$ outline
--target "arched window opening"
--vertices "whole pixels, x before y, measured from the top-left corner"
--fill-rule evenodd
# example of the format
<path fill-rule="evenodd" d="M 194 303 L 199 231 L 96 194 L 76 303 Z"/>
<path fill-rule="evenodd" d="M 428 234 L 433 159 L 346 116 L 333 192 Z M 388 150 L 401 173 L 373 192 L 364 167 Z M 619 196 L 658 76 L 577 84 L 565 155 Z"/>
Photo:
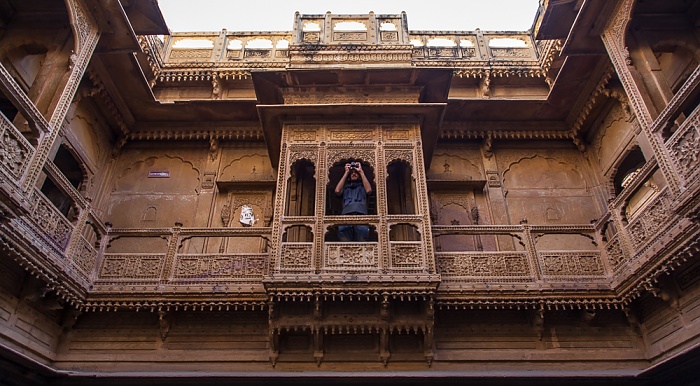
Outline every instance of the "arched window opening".
<path fill-rule="evenodd" d="M 313 242 L 313 235 L 311 227 L 303 225 L 294 225 L 286 228 L 284 233 L 282 237 L 282 242 Z"/>
<path fill-rule="evenodd" d="M 84 174 L 80 163 L 64 145 L 61 145 L 58 150 L 53 160 L 54 164 L 75 189 L 79 189 L 84 181 Z M 75 203 L 68 193 L 59 187 L 59 184 L 49 176 L 44 182 L 40 190 L 67 219 L 72 220 L 77 214 L 74 207 Z"/>
<path fill-rule="evenodd" d="M 395 224 L 390 227 L 389 237 L 390 241 L 421 241 L 421 236 L 418 230 L 417 226 L 410 224 Z"/>
<path fill-rule="evenodd" d="M 646 161 L 640 148 L 637 147 L 628 154 L 618 167 L 614 179 L 615 194 L 618 194 L 625 188 L 638 172 L 639 169 L 644 165 Z"/>
<path fill-rule="evenodd" d="M 324 236 L 324 242 L 339 242 L 341 241 L 338 235 L 338 225 L 334 225 L 328 227 Z M 376 226 L 372 225 L 368 225 L 369 230 L 368 235 L 366 242 L 378 242 L 378 234 L 376 228 Z"/>
<path fill-rule="evenodd" d="M 326 215 L 341 215 L 343 207 L 342 198 L 335 194 L 335 188 L 345 172 L 345 163 L 359 162 L 374 192 L 376 188 L 374 181 L 374 173 L 372 167 L 367 163 L 357 159 L 348 159 L 346 160 L 342 160 L 334 164 L 330 167 L 329 172 L 328 184 L 326 187 Z M 372 193 L 367 196 L 367 203 L 368 215 L 376 215 L 377 211 L 376 199 L 376 195 Z"/>
<path fill-rule="evenodd" d="M 83 227 L 82 235 L 88 243 L 96 248 L 99 248 L 100 238 L 95 227 L 91 222 L 87 222 L 84 228 Z"/>
<path fill-rule="evenodd" d="M 0 89 L 0 112 L 6 117 L 9 122 L 13 122 L 18 113 L 18 110 L 12 102 L 6 97 L 4 93 Z"/>
<path fill-rule="evenodd" d="M 287 202 L 285 215 L 290 216 L 313 216 L 315 211 L 316 181 L 314 177 L 315 173 L 315 168 L 314 164 L 307 160 L 299 160 L 292 165 L 291 170 L 291 175 L 288 181 L 287 188 Z"/>
<path fill-rule="evenodd" d="M 84 175 L 80 163 L 63 144 L 59 148 L 53 161 L 55 165 L 68 180 L 74 188 L 78 189 L 83 181 Z"/>
<path fill-rule="evenodd" d="M 387 167 L 387 200 L 388 214 L 416 214 L 415 206 L 414 185 L 411 167 L 404 161 L 391 162 Z"/>

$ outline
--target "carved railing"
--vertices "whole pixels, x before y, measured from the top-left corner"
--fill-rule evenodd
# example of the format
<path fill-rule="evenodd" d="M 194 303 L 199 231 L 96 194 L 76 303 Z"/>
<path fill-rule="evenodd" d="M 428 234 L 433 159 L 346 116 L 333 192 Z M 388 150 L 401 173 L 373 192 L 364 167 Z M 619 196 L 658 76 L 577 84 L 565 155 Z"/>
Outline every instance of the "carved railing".
<path fill-rule="evenodd" d="M 117 291 L 117 287 L 144 285 L 150 290 L 160 285 L 171 286 L 179 286 L 179 292 L 200 292 L 204 287 L 209 291 L 219 288 L 228 288 L 234 292 L 243 284 L 249 284 L 246 288 L 250 293 L 250 285 L 261 285 L 269 254 L 265 252 L 230 253 L 225 251 L 222 238 L 257 237 L 263 240 L 269 240 L 271 236 L 271 228 L 263 227 L 229 228 L 187 228 L 176 227 L 141 229 L 114 228 L 108 230 L 107 237 L 112 241 L 123 237 L 136 238 L 156 238 L 168 240 L 162 251 L 153 251 L 149 253 L 113 253 L 102 251 L 94 283 L 96 289 L 101 293 Z M 182 243 L 194 237 L 200 238 L 210 247 L 203 253 L 189 253 L 179 251 L 186 248 Z M 108 243 L 102 243 L 106 248 Z"/>
<path fill-rule="evenodd" d="M 163 48 L 164 53 L 162 57 L 166 65 L 178 63 L 197 61 L 227 63 L 226 67 L 239 67 L 244 63 L 251 67 L 280 67 L 289 61 L 289 46 L 292 42 L 291 32 L 244 32 L 230 33 L 223 31 L 219 33 L 173 33 L 167 40 Z M 200 43 L 189 47 L 181 45 L 190 42 Z"/>
<path fill-rule="evenodd" d="M 326 242 L 324 245 L 324 261 L 322 269 L 323 272 L 340 272 L 355 273 L 368 272 L 378 273 L 382 270 L 379 257 L 379 244 L 374 242 L 353 243 L 351 242 Z"/>
<path fill-rule="evenodd" d="M 175 33 L 167 37 L 161 49 L 158 38 L 150 37 L 142 39 L 142 49 L 148 54 L 159 58 L 155 60 L 162 63 L 165 68 L 176 68 L 183 63 L 201 62 L 202 66 L 207 66 L 214 61 L 214 68 L 250 68 L 265 67 L 276 68 L 290 63 L 290 50 L 297 52 L 317 51 L 321 53 L 327 49 L 363 52 L 384 47 L 408 52 L 411 60 L 417 65 L 446 65 L 453 61 L 453 66 L 469 62 L 485 64 L 493 61 L 506 63 L 519 62 L 525 65 L 539 66 L 538 50 L 531 35 L 523 33 L 479 32 L 418 31 L 409 32 L 412 45 L 400 44 L 393 41 L 388 41 L 378 45 L 366 45 L 310 44 L 304 41 L 295 42 L 291 32 L 233 32 L 223 31 L 218 33 L 187 32 Z M 521 46 L 493 46 L 488 43 L 495 39 L 515 39 L 526 43 Z M 185 48 L 181 45 L 183 41 L 191 41 L 200 43 Z M 432 39 L 439 39 L 438 44 L 431 44 Z"/>
<path fill-rule="evenodd" d="M 268 254 L 240 253 L 242 254 L 185 254 L 177 255 L 175 260 L 172 278 L 172 283 L 185 283 L 190 282 L 213 281 L 229 282 L 230 281 L 261 281 L 267 260 Z"/>
<path fill-rule="evenodd" d="M 523 251 L 514 251 L 510 252 L 436 252 L 438 271 L 441 275 L 442 281 L 447 283 L 495 281 L 499 282 L 520 281 L 534 281 L 534 276 L 529 265 L 527 253 Z"/>
<path fill-rule="evenodd" d="M 281 248 L 281 254 L 279 270 L 281 272 L 313 273 L 315 264 L 313 264 L 314 260 L 313 246 L 313 242 L 283 242 Z"/>
<path fill-rule="evenodd" d="M 102 281 L 115 283 L 122 282 L 137 282 L 141 283 L 148 282 L 159 282 L 162 276 L 163 266 L 165 260 L 166 254 L 117 253 L 113 254 L 103 254 L 102 261 L 97 275 L 98 281 Z"/>
<path fill-rule="evenodd" d="M 622 247 L 620 235 L 616 234 L 609 240 L 605 246 L 605 253 L 608 261 L 614 274 L 616 275 L 625 269 L 629 260 Z"/>
<path fill-rule="evenodd" d="M 390 241 L 390 254 L 391 258 L 390 263 L 390 269 L 394 272 L 408 272 L 421 271 L 425 272 L 428 263 L 425 258 L 423 243 L 419 241 Z"/>
<path fill-rule="evenodd" d="M 700 177 L 700 108 L 696 107 L 694 111 L 683 123 L 675 133 L 665 143 L 672 161 L 675 167 L 687 185 Z"/>
<path fill-rule="evenodd" d="M 497 251 L 491 250 L 440 252 L 435 253 L 439 272 L 443 283 L 482 284 L 491 282 L 502 283 L 523 283 L 542 281 L 553 283 L 568 282 L 605 282 L 610 273 L 604 261 L 595 241 L 595 228 L 591 225 L 567 225 L 557 226 L 525 224 L 521 225 L 507 225 L 433 226 L 433 237 L 460 235 L 492 236 L 496 238 L 507 236 L 518 240 L 516 250 L 508 251 Z M 536 239 L 544 235 L 560 235 L 563 234 L 577 234 L 591 240 L 591 250 L 552 250 L 536 248 Z"/>
<path fill-rule="evenodd" d="M 69 258 L 73 267 L 76 267 L 73 271 L 77 273 L 85 282 L 89 282 L 95 269 L 98 254 L 98 250 L 88 241 L 81 235 L 78 240 L 72 254 Z"/>
<path fill-rule="evenodd" d="M 20 180 L 26 169 L 29 161 L 34 150 L 32 146 L 9 120 L 5 116 L 4 114 L 0 114 L 0 169 L 9 179 L 15 186 L 20 186 Z"/>
<path fill-rule="evenodd" d="M 410 41 L 414 44 L 413 55 L 414 60 L 422 60 L 427 59 L 431 60 L 478 61 L 496 60 L 519 61 L 537 61 L 537 53 L 531 36 L 525 33 L 510 33 L 506 34 L 493 32 L 457 32 L 435 31 L 410 31 Z M 502 47 L 489 45 L 490 41 L 497 39 L 513 39 L 523 41 L 524 45 Z M 431 44 L 431 41 L 440 41 L 436 44 Z"/>
<path fill-rule="evenodd" d="M 639 211 L 637 216 L 633 218 L 626 227 L 633 245 L 634 250 L 638 252 L 642 250 L 650 243 L 655 241 L 655 236 L 664 228 L 668 225 L 666 220 L 671 216 L 671 207 L 669 194 L 669 190 L 666 188 L 661 191 Z"/>
<path fill-rule="evenodd" d="M 50 245 L 64 253 L 69 242 L 73 228 L 72 224 L 54 205 L 41 191 L 35 188 L 32 192 L 28 202 L 32 202 L 31 213 L 31 217 L 35 224 L 44 232 L 40 233 L 48 240 Z"/>

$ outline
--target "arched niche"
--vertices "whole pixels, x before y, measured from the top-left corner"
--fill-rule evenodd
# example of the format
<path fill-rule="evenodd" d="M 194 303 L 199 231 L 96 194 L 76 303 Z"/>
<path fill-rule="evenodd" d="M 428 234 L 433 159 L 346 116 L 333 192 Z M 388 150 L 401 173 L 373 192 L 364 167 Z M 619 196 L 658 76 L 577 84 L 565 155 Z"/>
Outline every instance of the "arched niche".
<path fill-rule="evenodd" d="M 389 241 L 421 241 L 421 235 L 416 225 L 404 223 L 400 223 L 389 226 Z"/>
<path fill-rule="evenodd" d="M 328 183 L 326 187 L 326 206 L 325 211 L 326 215 L 340 215 L 342 211 L 342 199 L 335 194 L 335 188 L 344 174 L 346 163 L 359 162 L 366 177 L 372 187 L 373 192 L 376 191 L 374 170 L 369 163 L 361 159 L 351 158 L 341 159 L 333 164 L 328 170 Z M 368 207 L 368 214 L 373 215 L 377 214 L 376 194 L 369 194 L 367 203 Z"/>
<path fill-rule="evenodd" d="M 85 167 L 65 144 L 61 144 L 53 160 L 54 165 L 56 166 L 60 173 L 64 175 L 73 188 L 80 190 L 84 190 L 84 183 L 87 179 L 87 173 Z M 48 176 L 44 181 L 40 190 L 53 204 L 60 212 L 70 220 L 77 214 L 72 210 L 76 204 L 66 190 L 60 186 L 62 185 Z"/>
<path fill-rule="evenodd" d="M 239 156 L 222 168 L 219 178 L 222 181 L 250 180 L 263 179 L 274 179 L 274 174 L 268 157 L 255 152 L 255 153 Z"/>
<path fill-rule="evenodd" d="M 509 189 L 584 189 L 587 187 L 584 179 L 580 172 L 576 170 L 574 165 L 568 163 L 557 159 L 535 155 L 536 156 L 522 158 L 511 165 L 503 174 L 503 185 Z"/>
<path fill-rule="evenodd" d="M 646 160 L 640 148 L 636 146 L 628 153 L 616 167 L 615 173 L 613 177 L 613 184 L 616 196 L 622 191 L 634 177 L 638 171 L 646 162 Z"/>
<path fill-rule="evenodd" d="M 293 163 L 290 169 L 290 176 L 287 181 L 287 186 L 285 212 L 285 216 L 313 216 L 315 212 L 316 192 L 315 165 L 310 160 L 302 159 Z"/>
<path fill-rule="evenodd" d="M 415 193 L 415 184 L 411 166 L 407 161 L 400 160 L 390 162 L 387 166 L 386 191 L 387 196 L 386 199 L 388 214 L 416 214 L 416 203 L 417 199 Z"/>
<path fill-rule="evenodd" d="M 115 192 L 163 193 L 172 194 L 194 194 L 198 193 L 200 178 L 199 172 L 192 163 L 179 157 L 166 156 L 154 156 L 136 161 L 121 170 L 117 177 L 114 188 Z"/>
<path fill-rule="evenodd" d="M 292 226 L 286 227 L 282 236 L 282 242 L 313 242 L 313 234 L 311 226 L 301 225 L 294 225 Z"/>

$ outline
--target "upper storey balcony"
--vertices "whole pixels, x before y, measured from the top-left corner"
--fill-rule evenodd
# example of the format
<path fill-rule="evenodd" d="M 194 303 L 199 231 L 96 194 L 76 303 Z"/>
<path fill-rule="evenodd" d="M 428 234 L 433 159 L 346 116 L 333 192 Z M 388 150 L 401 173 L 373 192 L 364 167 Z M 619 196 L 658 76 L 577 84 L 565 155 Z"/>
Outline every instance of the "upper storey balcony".
<path fill-rule="evenodd" d="M 351 15 L 334 14 L 304 15 L 296 13 L 292 31 L 258 32 L 179 32 L 165 37 L 164 41 L 143 38 L 143 43 L 155 60 L 164 66 L 160 81 L 174 81 L 172 69 L 190 70 L 189 78 L 207 77 L 202 71 L 214 68 L 223 73 L 222 80 L 244 75 L 237 70 L 253 70 L 259 68 L 310 68 L 325 64 L 342 64 L 344 68 L 355 67 L 437 66 L 442 67 L 488 66 L 497 67 L 503 65 L 524 67 L 519 71 L 526 76 L 543 76 L 543 72 L 537 70 L 541 65 L 541 58 L 546 57 L 553 46 L 544 42 L 537 44 L 528 32 L 437 31 L 409 31 L 406 14 L 392 15 L 377 14 Z M 188 74 L 183 77 L 178 80 L 187 80 Z"/>

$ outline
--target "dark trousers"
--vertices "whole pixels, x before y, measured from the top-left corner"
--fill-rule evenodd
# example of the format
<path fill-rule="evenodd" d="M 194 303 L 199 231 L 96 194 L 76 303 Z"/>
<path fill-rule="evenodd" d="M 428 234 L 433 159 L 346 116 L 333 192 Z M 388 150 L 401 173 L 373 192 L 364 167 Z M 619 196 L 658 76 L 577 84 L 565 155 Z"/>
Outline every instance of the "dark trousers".
<path fill-rule="evenodd" d="M 369 235 L 369 225 L 339 225 L 338 228 L 338 237 L 341 242 L 348 242 L 355 241 L 357 242 L 366 241 Z"/>

